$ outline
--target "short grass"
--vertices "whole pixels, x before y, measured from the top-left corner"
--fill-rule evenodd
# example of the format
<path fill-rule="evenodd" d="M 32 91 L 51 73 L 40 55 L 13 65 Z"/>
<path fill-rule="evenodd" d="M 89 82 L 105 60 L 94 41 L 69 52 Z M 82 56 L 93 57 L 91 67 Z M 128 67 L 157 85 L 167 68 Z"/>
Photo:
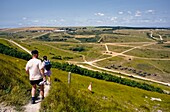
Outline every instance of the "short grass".
<path fill-rule="evenodd" d="M 145 37 L 147 36 L 134 35 L 128 34 L 124 35 L 116 34 L 102 34 L 100 35 L 103 39 L 102 38 L 102 42 L 112 43 L 110 42 L 123 42 L 121 43 L 126 42 L 151 42 L 154 40 L 150 40 L 152 39 Z"/>
<path fill-rule="evenodd" d="M 41 108 L 42 111 L 75 111 L 73 112 L 80 111 L 100 111 L 104 112 L 109 111 L 121 112 L 144 111 L 156 111 L 161 110 L 167 112 L 170 110 L 170 97 L 169 95 L 156 93 L 143 90 L 122 85 L 111 82 L 108 82 L 91 78 L 74 74 L 73 73 L 71 79 L 71 84 L 69 87 L 67 84 L 67 72 L 62 71 L 55 69 L 52 70 L 53 73 L 51 77 L 52 79 L 52 86 L 50 90 L 49 94 L 42 103 Z M 89 92 L 87 89 L 91 81 L 92 83 L 92 89 L 93 93 Z M 151 101 L 152 96 L 154 98 L 159 98 L 163 101 Z"/>
<path fill-rule="evenodd" d="M 95 63 L 99 66 L 104 67 L 113 65 L 113 64 L 117 66 L 121 65 L 123 67 L 133 68 L 138 71 L 141 71 L 146 72 L 152 74 L 157 74 L 157 76 L 152 76 L 154 75 L 148 76 L 147 77 L 149 78 L 165 82 L 170 82 L 170 74 L 169 76 L 170 71 L 168 70 L 170 70 L 169 66 L 166 65 L 169 65 L 170 61 L 168 60 L 149 60 L 137 59 L 133 59 L 129 60 L 129 58 L 125 58 L 121 56 L 116 56 L 118 57 L 115 57 L 101 61 Z M 133 73 L 131 70 L 130 72 L 127 70 L 122 70 L 127 73 L 130 73 L 134 74 Z M 137 75 L 136 73 L 135 75 Z"/>
<path fill-rule="evenodd" d="M 18 43 L 25 47 L 29 50 L 31 51 L 32 50 L 36 49 L 40 52 L 39 56 L 42 58 L 45 54 L 51 61 L 62 61 L 64 60 L 59 60 L 53 59 L 51 58 L 56 56 L 69 57 L 73 57 L 73 59 L 76 58 L 74 59 L 80 58 L 81 55 L 77 54 L 73 52 L 67 51 L 56 47 L 47 42 L 35 41 L 30 41 L 32 42 L 24 43 L 26 42 L 22 43 L 20 42 Z"/>
<path fill-rule="evenodd" d="M 144 49 L 140 48 L 141 49 L 137 48 L 133 50 L 126 53 L 124 53 L 130 55 L 135 56 L 149 58 L 170 58 L 170 51 L 164 50 L 150 49 L 146 49 L 148 48 Z"/>
<path fill-rule="evenodd" d="M 170 43 L 166 43 L 166 42 L 163 44 L 156 44 L 148 46 L 146 46 L 143 48 L 154 49 L 162 50 L 165 51 L 163 50 L 170 51 Z"/>
<path fill-rule="evenodd" d="M 132 48 L 133 47 L 120 46 L 107 45 L 110 52 L 111 51 L 121 53 L 122 52 Z"/>
<path fill-rule="evenodd" d="M 74 43 L 56 43 L 50 42 L 50 44 L 47 42 L 45 42 L 45 44 L 49 44 L 50 46 L 54 46 L 50 48 L 53 49 L 55 49 L 57 51 L 57 48 L 59 52 L 57 52 L 55 53 L 62 56 L 72 56 L 76 58 L 72 59 L 72 61 L 76 61 L 76 60 L 83 61 L 81 57 L 81 60 L 80 59 L 79 60 L 80 56 L 84 55 L 85 56 L 87 61 L 91 61 L 92 60 L 102 58 L 100 57 L 108 57 L 107 55 L 103 56 L 103 54 L 101 54 L 105 51 L 105 47 L 104 45 L 96 44 L 84 44 L 84 43 L 82 44 L 78 43 L 80 44 Z M 69 50 L 72 48 L 79 47 L 82 46 L 85 50 L 80 52 L 76 51 Z M 43 45 L 44 45 L 44 43 L 40 44 Z M 64 54 L 62 53 L 60 52 L 64 52 Z M 38 49 L 38 46 L 37 47 Z"/>
<path fill-rule="evenodd" d="M 0 102 L 2 102 L 6 104 L 7 105 L 15 106 L 16 110 L 22 110 L 22 106 L 26 104 L 28 101 L 30 97 L 30 91 L 27 91 L 31 89 L 31 87 L 29 83 L 28 75 L 26 74 L 24 69 L 26 62 L 26 61 L 19 59 L 4 55 L 0 54 L 0 77 L 1 81 L 0 86 Z"/>
<path fill-rule="evenodd" d="M 169 41 L 170 39 L 170 30 L 153 30 L 153 32 L 152 30 L 153 34 L 159 38 L 159 35 L 161 35 L 164 40 Z"/>
<path fill-rule="evenodd" d="M 13 36 L 13 37 L 21 39 L 24 38 L 31 38 L 35 36 L 37 36 L 43 34 L 42 32 L 16 32 L 18 33 L 14 33 Z"/>
<path fill-rule="evenodd" d="M 129 79 L 142 83 L 146 83 L 152 85 L 156 87 L 158 87 L 166 91 L 170 92 L 170 90 L 169 86 L 156 83 L 148 81 L 135 78 L 133 78 L 129 77 L 124 74 L 115 73 L 110 71 L 102 70 L 97 68 L 84 63 L 79 63 L 79 65 L 83 65 L 84 67 L 88 67 L 89 70 L 97 71 L 96 70 L 100 72 L 105 72 L 116 76 Z M 170 77 L 166 78 L 166 79 L 170 79 L 168 78 Z"/>

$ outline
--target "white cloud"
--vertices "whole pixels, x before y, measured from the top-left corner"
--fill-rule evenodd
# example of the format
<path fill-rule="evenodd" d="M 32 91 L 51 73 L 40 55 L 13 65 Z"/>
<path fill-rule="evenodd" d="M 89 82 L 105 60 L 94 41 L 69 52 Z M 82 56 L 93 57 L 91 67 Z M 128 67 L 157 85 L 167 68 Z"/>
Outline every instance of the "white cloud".
<path fill-rule="evenodd" d="M 102 13 L 95 13 L 96 16 L 104 16 L 104 14 Z"/>
<path fill-rule="evenodd" d="M 97 20 L 99 21 L 95 21 L 98 23 L 102 23 L 104 21 Z"/>
<path fill-rule="evenodd" d="M 124 13 L 122 11 L 117 13 L 120 14 L 120 15 Z"/>
<path fill-rule="evenodd" d="M 131 11 L 127 11 L 128 14 L 132 14 L 132 12 Z"/>
<path fill-rule="evenodd" d="M 38 20 L 33 20 L 32 22 L 38 23 L 40 21 Z"/>
<path fill-rule="evenodd" d="M 141 16 L 141 12 L 140 11 L 136 11 L 135 16 L 137 17 Z"/>
<path fill-rule="evenodd" d="M 117 18 L 118 17 L 112 17 L 111 20 L 112 21 L 116 22 Z"/>
<path fill-rule="evenodd" d="M 60 19 L 61 23 L 62 22 L 66 21 L 64 19 Z"/>
<path fill-rule="evenodd" d="M 18 23 L 19 27 L 20 26 L 24 25 L 22 23 Z"/>
<path fill-rule="evenodd" d="M 153 10 L 148 10 L 145 12 L 149 13 L 153 13 L 155 11 Z"/>
<path fill-rule="evenodd" d="M 155 11 L 153 10 L 149 10 L 145 11 L 147 14 L 154 14 Z"/>
<path fill-rule="evenodd" d="M 54 22 L 57 22 L 57 20 L 54 20 Z"/>
<path fill-rule="evenodd" d="M 25 20 L 28 18 L 24 17 L 21 19 Z"/>

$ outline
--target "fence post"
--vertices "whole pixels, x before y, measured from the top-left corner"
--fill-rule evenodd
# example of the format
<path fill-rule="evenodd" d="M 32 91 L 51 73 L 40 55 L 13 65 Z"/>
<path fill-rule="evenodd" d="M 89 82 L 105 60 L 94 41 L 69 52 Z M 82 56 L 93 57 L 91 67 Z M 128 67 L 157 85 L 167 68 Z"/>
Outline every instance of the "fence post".
<path fill-rule="evenodd" d="M 71 82 L 71 72 L 69 72 L 68 75 L 68 84 L 72 83 Z"/>

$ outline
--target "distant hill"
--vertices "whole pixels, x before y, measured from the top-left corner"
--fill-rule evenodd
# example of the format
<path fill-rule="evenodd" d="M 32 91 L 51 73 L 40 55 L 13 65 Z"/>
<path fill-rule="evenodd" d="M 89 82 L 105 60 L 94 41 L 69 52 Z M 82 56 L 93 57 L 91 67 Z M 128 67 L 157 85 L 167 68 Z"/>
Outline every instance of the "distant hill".
<path fill-rule="evenodd" d="M 115 30 L 118 29 L 168 29 L 169 31 L 170 27 L 134 27 L 120 26 L 98 26 L 94 28 L 111 28 Z"/>

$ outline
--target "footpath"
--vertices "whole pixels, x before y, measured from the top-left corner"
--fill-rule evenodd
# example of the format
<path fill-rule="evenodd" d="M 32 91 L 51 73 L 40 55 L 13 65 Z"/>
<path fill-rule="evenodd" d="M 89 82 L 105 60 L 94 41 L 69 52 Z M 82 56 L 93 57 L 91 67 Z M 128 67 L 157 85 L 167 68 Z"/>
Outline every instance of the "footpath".
<path fill-rule="evenodd" d="M 41 104 L 41 101 L 40 96 L 39 94 L 37 101 L 36 99 L 35 104 L 31 104 L 31 102 L 30 102 L 26 105 L 24 106 L 25 110 L 25 112 L 39 112 Z M 50 91 L 50 86 L 48 85 L 44 85 L 44 96 L 46 97 L 48 94 L 49 89 Z"/>

